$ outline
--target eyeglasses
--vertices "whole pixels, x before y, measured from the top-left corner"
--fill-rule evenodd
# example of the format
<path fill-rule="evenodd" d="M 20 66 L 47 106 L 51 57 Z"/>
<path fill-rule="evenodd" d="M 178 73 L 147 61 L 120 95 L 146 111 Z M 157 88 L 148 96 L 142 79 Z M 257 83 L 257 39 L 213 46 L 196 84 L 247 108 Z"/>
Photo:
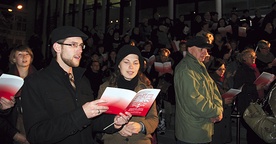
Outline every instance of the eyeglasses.
<path fill-rule="evenodd" d="M 72 48 L 77 49 L 79 46 L 83 49 L 85 49 L 85 45 L 83 43 L 79 44 L 75 42 L 72 42 L 72 44 L 68 44 L 59 42 L 57 42 L 58 44 L 63 45 L 71 46 Z"/>
<path fill-rule="evenodd" d="M 256 56 L 250 55 L 246 57 L 249 58 L 256 59 L 258 57 Z"/>

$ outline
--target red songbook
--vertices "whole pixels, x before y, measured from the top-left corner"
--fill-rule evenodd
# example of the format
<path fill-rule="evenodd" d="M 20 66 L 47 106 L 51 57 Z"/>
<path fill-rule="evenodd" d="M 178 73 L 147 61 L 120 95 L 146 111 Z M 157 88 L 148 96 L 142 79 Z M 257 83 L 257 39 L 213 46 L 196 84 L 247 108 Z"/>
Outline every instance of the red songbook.
<path fill-rule="evenodd" d="M 267 86 L 275 79 L 275 75 L 267 72 L 262 72 L 262 73 L 254 82 L 254 84 L 259 85 L 259 84 L 263 84 Z"/>
<path fill-rule="evenodd" d="M 10 100 L 11 95 L 12 96 L 16 96 L 15 95 L 22 86 L 24 82 L 23 78 L 13 75 L 7 74 L 2 74 L 0 78 L 0 97 L 4 97 Z"/>
<path fill-rule="evenodd" d="M 107 87 L 101 97 L 101 99 L 103 99 L 108 102 L 102 104 L 100 105 L 104 105 L 109 107 L 109 108 L 106 112 L 106 113 L 113 114 L 118 114 L 121 112 L 129 112 L 133 115 L 138 116 L 145 116 L 148 112 L 156 98 L 160 91 L 160 89 L 143 89 L 138 92 L 137 93 L 131 90 L 119 88 L 109 87 Z"/>
<path fill-rule="evenodd" d="M 171 62 L 163 62 L 165 63 L 158 62 L 154 62 L 155 69 L 157 72 L 164 73 L 168 73 L 172 74 L 173 72 L 172 67 L 170 66 L 172 66 Z"/>
<path fill-rule="evenodd" d="M 231 88 L 231 89 L 226 92 L 227 93 L 222 94 L 222 98 L 229 98 L 234 97 L 241 92 L 241 89 L 235 89 Z"/>

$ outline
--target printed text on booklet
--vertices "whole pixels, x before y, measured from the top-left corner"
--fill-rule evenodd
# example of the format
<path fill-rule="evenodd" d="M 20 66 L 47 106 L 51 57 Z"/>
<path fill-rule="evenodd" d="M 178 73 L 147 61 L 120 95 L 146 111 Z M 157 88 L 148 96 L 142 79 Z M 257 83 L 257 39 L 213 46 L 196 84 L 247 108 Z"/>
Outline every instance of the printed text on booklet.
<path fill-rule="evenodd" d="M 103 99 L 108 102 L 102 104 L 100 105 L 105 105 L 109 107 L 109 108 L 106 112 L 106 113 L 115 114 L 119 114 L 120 112 L 124 112 L 126 111 L 131 113 L 132 115 L 137 116 L 145 116 L 148 112 L 160 91 L 160 89 L 143 89 L 138 92 L 137 93 L 131 90 L 119 88 L 109 87 L 107 87 L 101 97 L 101 99 Z"/>

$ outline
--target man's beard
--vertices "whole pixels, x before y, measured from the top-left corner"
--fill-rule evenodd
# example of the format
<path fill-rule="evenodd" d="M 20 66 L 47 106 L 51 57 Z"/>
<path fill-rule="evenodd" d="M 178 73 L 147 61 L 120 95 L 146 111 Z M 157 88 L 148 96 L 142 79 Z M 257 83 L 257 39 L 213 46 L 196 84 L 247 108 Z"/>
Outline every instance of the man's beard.
<path fill-rule="evenodd" d="M 65 58 L 62 56 L 61 57 L 61 58 L 65 64 L 71 67 L 78 67 L 79 66 L 79 62 L 75 63 L 74 64 L 73 60 Z"/>

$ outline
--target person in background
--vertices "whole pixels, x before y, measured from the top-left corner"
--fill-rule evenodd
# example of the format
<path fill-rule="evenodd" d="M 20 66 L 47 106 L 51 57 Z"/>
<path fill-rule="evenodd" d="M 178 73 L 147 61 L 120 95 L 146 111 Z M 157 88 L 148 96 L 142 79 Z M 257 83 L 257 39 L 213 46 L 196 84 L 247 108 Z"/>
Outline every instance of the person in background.
<path fill-rule="evenodd" d="M 90 83 L 91 87 L 91 88 L 93 91 L 94 99 L 96 99 L 98 95 L 98 91 L 100 86 L 103 82 L 104 78 L 103 72 L 100 69 L 100 63 L 97 61 L 92 61 L 89 67 L 86 69 L 85 74 L 85 75 L 88 79 Z"/>
<path fill-rule="evenodd" d="M 227 98 L 223 98 L 222 96 L 223 104 L 223 117 L 221 121 L 214 124 L 214 134 L 212 138 L 212 143 L 217 144 L 221 144 L 230 143 L 232 138 L 231 129 L 231 118 L 232 108 L 232 104 L 234 97 Z M 215 59 L 208 71 L 211 77 L 215 82 L 221 95 L 222 95 L 230 89 L 224 84 L 225 80 L 225 69 L 226 71 L 225 65 L 223 60 L 219 59 Z"/>
<path fill-rule="evenodd" d="M 14 96 L 10 96 L 12 97 L 9 99 L 2 97 L 0 99 L 0 135 L 1 143 L 13 143 L 13 142 L 21 144 L 29 144 L 29 143 L 24 135 L 22 134 L 14 127 L 7 121 L 8 120 L 2 117 L 10 113 L 11 110 L 14 106 L 16 101 L 15 100 Z M 1 74 L 3 73 L 1 72 L 0 72 Z"/>
<path fill-rule="evenodd" d="M 253 83 L 260 74 L 258 69 L 256 66 L 255 62 L 256 58 L 256 54 L 254 50 L 250 48 L 244 50 L 239 54 L 238 59 L 241 63 L 234 76 L 234 84 L 233 88 L 238 89 L 242 86 L 242 91 L 236 96 L 237 110 L 242 115 L 247 107 L 250 105 L 250 102 L 256 102 L 258 98 L 259 100 L 263 99 L 264 95 L 264 93 L 265 85 L 261 83 L 261 84 L 257 85 Z M 247 132 L 246 133 L 246 137 L 247 141 L 249 144 L 254 143 L 263 144 L 264 142 L 246 123 L 242 117 L 241 122 L 242 124 L 245 128 Z"/>
<path fill-rule="evenodd" d="M 172 65 L 173 70 L 174 70 L 177 64 L 186 56 L 187 52 L 186 42 L 188 41 L 185 40 L 181 40 L 179 43 L 179 50 L 172 53 L 170 56 L 173 60 L 174 62 L 173 67 Z"/>
<path fill-rule="evenodd" d="M 77 66 L 79 66 L 82 52 L 85 47 L 83 40 L 87 39 L 87 36 L 77 28 L 70 26 L 62 26 L 55 29 L 51 32 L 51 39 L 53 58 L 49 66 L 25 78 L 21 93 L 22 101 L 24 125 L 27 133 L 27 138 L 30 143 L 65 144 L 83 144 L 94 143 L 92 136 L 92 131 L 103 131 L 103 128 L 114 122 L 114 125 L 104 131 L 110 133 L 118 131 L 128 120 L 132 116 L 129 112 L 121 113 L 118 115 L 111 115 L 99 116 L 104 113 L 109 107 L 98 105 L 106 101 L 102 100 L 93 100 L 93 92 L 90 87 L 89 81 L 84 75 L 85 69 Z"/>
<path fill-rule="evenodd" d="M 19 45 L 11 50 L 9 57 L 9 60 L 10 64 L 9 69 L 7 73 L 10 74 L 18 76 L 24 79 L 28 76 L 36 72 L 37 70 L 32 64 L 34 57 L 33 53 L 31 49 L 31 48 L 26 45 Z M 12 126 L 17 128 L 22 135 L 26 136 L 25 129 L 24 129 L 22 113 L 23 113 L 21 102 L 21 91 L 19 90 L 15 96 L 15 100 L 16 100 L 15 106 L 11 109 L 11 111 L 7 116 L 8 121 L 12 124 Z"/>
<path fill-rule="evenodd" d="M 1 117 L 0 118 L 0 133 L 1 143 L 13 143 L 13 140 L 15 143 L 24 144 L 29 144 L 29 143 L 24 135 L 21 134 L 17 129 L 10 125 L 10 123 L 5 119 Z M 1 98 L 0 103 L 0 115 L 2 116 L 5 115 L 1 113 L 4 111 L 8 111 L 7 110 L 13 107 L 15 102 L 14 97 L 10 100 L 9 100 L 5 98 Z M 7 142 L 6 139 L 12 139 L 12 141 Z"/>
<path fill-rule="evenodd" d="M 257 47 L 256 54 L 257 56 L 256 61 L 256 65 L 260 72 L 261 73 L 265 71 L 265 72 L 274 73 L 275 75 L 275 71 L 272 70 L 274 70 L 273 67 L 274 66 L 276 65 L 276 62 L 273 62 L 274 58 L 275 59 L 274 55 L 270 52 L 270 46 L 271 46 L 270 42 L 269 42 L 265 40 L 261 40 L 257 43 Z"/>
<path fill-rule="evenodd" d="M 136 47 L 128 45 L 124 45 L 119 51 L 117 55 L 116 62 L 116 70 L 114 74 L 111 79 L 100 86 L 100 89 L 98 94 L 99 98 L 100 98 L 107 86 L 108 87 L 115 87 L 127 89 L 138 92 L 139 90 L 147 88 L 153 88 L 151 84 L 149 79 L 143 74 L 144 63 L 144 59 L 141 54 L 139 49 Z M 121 144 L 135 143 L 136 144 L 151 144 L 152 136 L 151 134 L 154 132 L 157 127 L 158 123 L 158 119 L 156 107 L 156 103 L 154 102 L 149 111 L 145 117 L 140 117 L 134 116 L 130 119 L 128 123 L 124 125 L 122 129 L 118 132 L 111 134 L 104 134 L 103 138 L 104 144 L 114 144 L 114 142 Z"/>
<path fill-rule="evenodd" d="M 211 143 L 214 130 L 214 123 L 219 122 L 222 118 L 223 112 L 223 108 L 221 96 L 216 84 L 213 80 L 209 75 L 205 66 L 203 62 L 208 53 L 206 51 L 214 46 L 207 42 L 206 38 L 201 36 L 197 36 L 188 40 L 186 44 L 188 53 L 187 53 L 186 57 L 182 59 L 176 67 L 174 75 L 174 84 L 176 100 L 175 125 L 175 135 L 177 140 L 177 144 L 202 143 Z"/>

